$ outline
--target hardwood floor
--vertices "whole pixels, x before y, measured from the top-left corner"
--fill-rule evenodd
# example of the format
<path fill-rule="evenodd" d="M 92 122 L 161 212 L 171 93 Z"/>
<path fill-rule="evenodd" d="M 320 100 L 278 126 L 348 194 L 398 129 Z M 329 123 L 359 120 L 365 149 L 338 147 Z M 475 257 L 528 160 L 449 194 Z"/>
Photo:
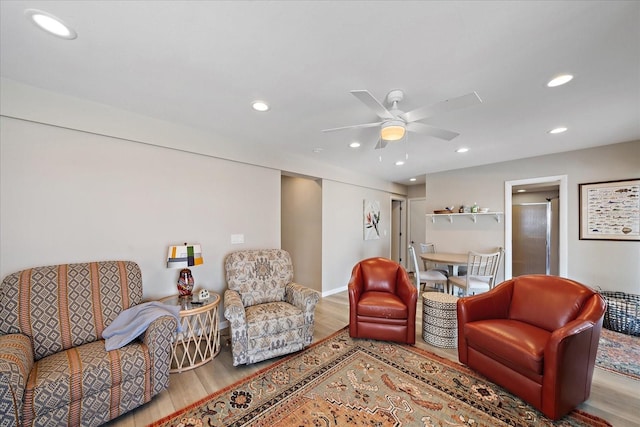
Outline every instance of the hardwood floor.
<path fill-rule="evenodd" d="M 274 360 L 266 361 L 249 366 L 233 367 L 227 331 L 222 331 L 220 354 L 211 362 L 196 369 L 178 374 L 171 374 L 171 382 L 169 388 L 153 398 L 151 402 L 116 419 L 105 425 L 122 427 L 135 426 L 144 426 L 194 402 L 251 374 L 270 365 Z M 595 369 L 590 399 L 578 408 L 606 419 L 615 427 L 625 427 L 640 426 L 640 382 L 599 369 Z M 321 299 L 316 309 L 316 317 L 314 335 L 314 342 L 327 336 L 347 325 L 349 312 L 347 291 Z M 416 326 L 416 346 L 457 362 L 457 350 L 437 348 L 426 344 L 422 338 L 422 327 Z M 417 325 L 422 325 L 422 303 L 419 299 Z"/>

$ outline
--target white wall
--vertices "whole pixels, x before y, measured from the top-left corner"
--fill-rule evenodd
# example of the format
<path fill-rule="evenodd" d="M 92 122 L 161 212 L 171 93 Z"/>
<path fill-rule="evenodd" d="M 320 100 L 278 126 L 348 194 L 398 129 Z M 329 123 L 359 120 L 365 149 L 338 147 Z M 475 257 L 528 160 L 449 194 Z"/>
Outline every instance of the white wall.
<path fill-rule="evenodd" d="M 131 259 L 142 267 L 145 298 L 151 299 L 175 293 L 177 271 L 164 268 L 168 245 L 186 242 L 201 243 L 206 264 L 192 269 L 197 286 L 220 292 L 225 289 L 223 264 L 224 256 L 232 250 L 261 247 L 281 247 L 281 172 L 317 177 L 330 183 L 328 204 L 323 204 L 323 238 L 322 287 L 331 291 L 346 285 L 352 266 L 364 256 L 389 256 L 388 238 L 366 243 L 362 240 L 362 201 L 366 196 L 380 200 L 384 216 L 390 212 L 390 195 L 406 193 L 406 187 L 339 170 L 311 160 L 289 156 L 282 158 L 270 152 L 248 151 L 233 142 L 199 130 L 142 116 L 89 101 L 43 90 L 0 78 L 0 275 L 39 265 L 107 259 Z M 244 234 L 245 244 L 231 245 L 230 234 Z M 383 215 L 383 226 L 389 222 Z"/>
<path fill-rule="evenodd" d="M 322 288 L 325 295 L 346 289 L 353 266 L 359 261 L 366 258 L 379 256 L 390 257 L 391 198 L 393 194 L 368 188 L 355 186 L 328 180 L 323 180 L 322 214 L 323 228 L 323 247 Z M 381 217 L 380 228 L 380 239 L 374 240 L 363 240 L 363 205 L 364 199 L 380 200 Z"/>
<path fill-rule="evenodd" d="M 0 276 L 28 267 L 60 263 L 120 259 L 135 260 L 142 268 L 145 298 L 153 298 L 174 294 L 178 271 L 165 268 L 168 245 L 186 242 L 202 244 L 205 264 L 191 269 L 197 286 L 220 292 L 224 290 L 223 258 L 230 251 L 242 248 L 280 247 L 280 171 L 233 162 L 66 129 L 2 117 L 0 123 Z M 246 241 L 241 245 L 230 245 L 230 234 L 243 233 Z"/>
<path fill-rule="evenodd" d="M 568 175 L 568 277 L 592 286 L 598 286 L 606 290 L 619 290 L 640 295 L 640 242 L 622 241 L 601 241 L 579 240 L 578 184 L 583 183 L 640 178 L 640 140 L 588 149 L 549 155 L 439 173 L 426 174 L 427 212 L 451 205 L 469 204 L 474 202 L 497 211 L 504 211 L 504 181 L 551 176 Z M 440 219 L 434 224 L 427 218 L 427 238 L 438 243 L 438 249 L 443 252 L 465 252 L 470 249 L 480 250 L 484 247 L 504 246 L 504 220 L 499 224 L 491 217 L 479 217 L 476 225 L 466 218 L 455 219 L 453 224 Z"/>
<path fill-rule="evenodd" d="M 291 154 L 284 156 L 268 147 L 259 149 L 254 146 L 249 148 L 237 141 L 194 128 L 156 119 L 94 102 L 41 89 L 4 78 L 0 78 L 0 114 L 9 117 L 21 118 L 26 120 L 127 139 L 151 145 L 174 148 L 181 150 L 258 166 L 262 166 L 306 176 L 331 179 L 356 185 L 364 186 L 402 194 L 407 190 L 405 186 L 388 182 L 370 176 L 331 166 L 311 158 Z"/>

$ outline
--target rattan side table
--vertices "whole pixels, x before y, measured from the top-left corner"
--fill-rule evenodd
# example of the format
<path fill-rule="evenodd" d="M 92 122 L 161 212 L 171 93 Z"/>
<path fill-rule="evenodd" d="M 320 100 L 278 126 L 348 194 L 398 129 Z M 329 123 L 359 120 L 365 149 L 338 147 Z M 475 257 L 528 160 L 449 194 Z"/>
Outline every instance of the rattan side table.
<path fill-rule="evenodd" d="M 458 297 L 446 293 L 432 292 L 426 292 L 422 294 L 423 300 L 423 339 L 428 343 L 434 346 L 446 348 L 453 348 L 457 347 L 457 303 Z"/>
<path fill-rule="evenodd" d="M 159 301 L 169 305 L 177 305 L 181 306 L 180 317 L 180 323 L 182 330 L 174 335 L 170 373 L 181 372 L 199 367 L 213 359 L 220 352 L 220 341 L 218 307 L 221 299 L 218 294 L 211 292 L 209 299 L 201 302 L 194 297 L 169 296 Z"/>

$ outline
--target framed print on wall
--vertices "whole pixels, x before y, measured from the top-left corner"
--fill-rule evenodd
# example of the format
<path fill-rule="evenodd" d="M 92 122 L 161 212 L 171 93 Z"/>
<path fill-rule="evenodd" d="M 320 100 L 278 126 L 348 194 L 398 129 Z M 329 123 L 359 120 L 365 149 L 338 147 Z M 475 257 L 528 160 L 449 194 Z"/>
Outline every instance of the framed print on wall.
<path fill-rule="evenodd" d="M 364 240 L 380 239 L 379 225 L 380 219 L 380 202 L 378 201 L 366 200 L 365 198 L 363 211 L 364 219 L 363 229 L 364 231 Z"/>
<path fill-rule="evenodd" d="M 640 241 L 640 178 L 636 179 L 602 182 L 579 184 L 580 230 L 579 239 L 584 240 L 613 240 Z"/>

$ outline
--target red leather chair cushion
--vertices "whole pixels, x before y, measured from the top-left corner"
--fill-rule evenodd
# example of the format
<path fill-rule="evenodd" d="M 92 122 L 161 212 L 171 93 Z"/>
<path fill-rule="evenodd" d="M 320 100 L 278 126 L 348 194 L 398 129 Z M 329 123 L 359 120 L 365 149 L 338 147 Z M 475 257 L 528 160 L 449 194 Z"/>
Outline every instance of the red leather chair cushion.
<path fill-rule="evenodd" d="M 539 381 L 544 369 L 544 352 L 545 346 L 550 337 L 551 333 L 545 330 L 526 323 L 507 319 L 493 319 L 472 322 L 464 325 L 464 331 L 470 346 L 508 367 L 523 374 L 532 379 Z"/>
<path fill-rule="evenodd" d="M 365 316 L 382 318 L 401 319 L 407 319 L 408 315 L 408 308 L 397 295 L 385 292 L 370 291 L 362 294 L 361 298 L 357 303 L 357 312 L 358 316 Z"/>

